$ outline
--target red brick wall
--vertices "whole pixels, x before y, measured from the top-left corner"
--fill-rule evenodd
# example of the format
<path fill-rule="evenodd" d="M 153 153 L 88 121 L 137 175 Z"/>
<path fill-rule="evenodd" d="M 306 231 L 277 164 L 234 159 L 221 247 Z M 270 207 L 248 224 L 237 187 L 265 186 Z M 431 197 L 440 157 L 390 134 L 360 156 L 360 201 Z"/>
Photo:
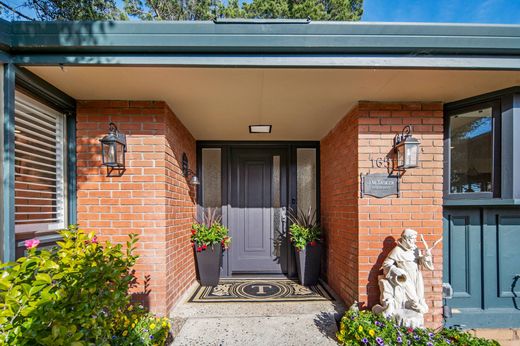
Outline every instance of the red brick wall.
<path fill-rule="evenodd" d="M 191 168 L 195 168 L 195 140 L 176 118 L 164 102 L 140 101 L 79 101 L 77 112 L 78 222 L 81 228 L 96 231 L 101 238 L 117 243 L 126 241 L 128 233 L 137 233 L 139 237 L 138 248 L 139 259 L 135 267 L 140 282 L 136 292 L 141 292 L 141 298 L 153 311 L 165 315 L 178 297 L 195 278 L 193 266 L 189 264 L 194 258 L 189 249 L 190 225 L 188 221 L 195 212 L 195 202 L 193 193 L 179 169 L 178 156 L 185 150 L 190 157 Z M 100 166 L 101 161 L 99 139 L 107 133 L 109 122 L 114 122 L 127 137 L 128 150 L 126 160 L 126 171 L 122 177 L 106 177 L 106 169 Z M 180 263 L 186 264 L 183 268 Z"/>
<path fill-rule="evenodd" d="M 196 156 L 195 139 L 173 113 L 170 109 L 166 108 L 166 186 L 166 210 L 167 222 L 166 226 L 167 262 L 167 272 L 166 277 L 168 309 L 192 283 L 195 277 L 195 267 L 193 251 L 190 245 L 191 231 L 191 226 L 194 220 L 196 200 L 195 187 L 188 184 L 189 178 L 182 176 L 182 156 L 184 151 L 187 155 L 190 169 L 196 172 Z"/>
<path fill-rule="evenodd" d="M 336 292 L 346 301 L 351 302 L 358 299 L 358 215 L 358 180 L 357 176 L 358 146 L 357 134 L 358 130 L 358 112 L 356 107 L 345 116 L 321 142 L 320 146 L 321 204 L 321 221 L 325 233 L 326 245 L 325 267 L 329 285 Z"/>
<path fill-rule="evenodd" d="M 421 141 L 420 167 L 406 171 L 401 180 L 401 198 L 389 197 L 378 199 L 373 197 L 357 198 L 357 206 L 353 207 L 358 217 L 357 244 L 344 245 L 355 240 L 351 233 L 351 226 L 323 223 L 328 236 L 337 233 L 349 234 L 343 239 L 329 239 L 329 254 L 358 247 L 357 280 L 357 289 L 356 300 L 369 307 L 378 302 L 379 296 L 377 277 L 382 262 L 395 243 L 404 228 L 412 228 L 424 235 L 426 240 L 430 243 L 442 236 L 442 176 L 443 154 L 443 122 L 442 103 L 388 103 L 360 102 L 358 106 L 330 133 L 321 141 L 322 159 L 322 171 L 327 172 L 331 164 L 322 153 L 326 152 L 337 153 L 339 146 L 351 136 L 357 137 L 357 146 L 349 149 L 353 152 L 357 149 L 357 157 L 350 156 L 356 163 L 354 168 L 332 170 L 350 180 L 355 175 L 358 180 L 352 187 L 359 197 L 359 173 L 383 173 L 387 169 L 374 167 L 370 160 L 385 156 L 391 151 L 393 138 L 406 124 L 413 124 L 414 136 Z M 438 246 L 434 251 L 435 272 L 424 271 L 426 297 L 431 312 L 426 316 L 427 325 L 436 326 L 442 324 L 442 298 L 441 294 L 442 274 L 442 247 Z M 343 186 L 335 190 L 328 188 L 327 176 L 322 174 L 322 215 L 338 215 L 328 201 L 331 197 L 329 193 L 345 190 Z M 337 282 L 342 275 L 349 277 L 353 270 L 349 267 L 343 266 L 341 273 L 327 276 L 332 288 L 345 286 Z M 349 127 L 341 124 L 349 119 L 358 123 Z M 350 292 L 341 293 L 342 297 L 350 297 Z M 344 128 L 342 137 L 338 132 L 340 128 Z M 354 127 L 357 133 L 352 133 Z"/>

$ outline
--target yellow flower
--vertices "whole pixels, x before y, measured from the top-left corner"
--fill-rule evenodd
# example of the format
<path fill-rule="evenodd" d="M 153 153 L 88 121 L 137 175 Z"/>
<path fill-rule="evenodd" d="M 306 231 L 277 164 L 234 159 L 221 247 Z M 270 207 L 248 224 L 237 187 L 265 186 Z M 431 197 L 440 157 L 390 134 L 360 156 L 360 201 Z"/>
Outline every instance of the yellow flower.
<path fill-rule="evenodd" d="M 362 332 L 363 331 L 363 327 L 361 326 L 358 327 L 358 332 Z"/>
<path fill-rule="evenodd" d="M 128 311 L 132 311 L 133 309 L 133 305 L 131 305 L 128 307 Z"/>
<path fill-rule="evenodd" d="M 344 338 L 343 337 L 340 333 L 336 333 L 338 334 L 336 335 L 338 340 L 341 342 L 343 342 Z"/>
<path fill-rule="evenodd" d="M 132 314 L 131 317 L 132 319 L 136 319 L 138 317 L 134 314 Z"/>
<path fill-rule="evenodd" d="M 369 330 L 370 337 L 371 335 L 372 337 L 375 336 L 375 331 L 371 329 L 372 330 Z"/>
<path fill-rule="evenodd" d="M 162 327 L 166 327 L 167 326 L 167 322 L 165 321 L 162 322 Z"/>
<path fill-rule="evenodd" d="M 156 326 L 155 323 L 151 323 L 153 324 L 150 324 L 150 328 L 153 329 L 155 329 Z"/>
<path fill-rule="evenodd" d="M 128 332 L 126 329 L 125 331 L 123 331 L 122 335 L 125 336 L 129 333 Z"/>
<path fill-rule="evenodd" d="M 134 328 L 135 327 L 135 323 L 132 323 L 131 328 Z"/>
<path fill-rule="evenodd" d="M 345 324 L 341 324 L 340 329 L 342 331 L 344 331 L 346 328 Z"/>

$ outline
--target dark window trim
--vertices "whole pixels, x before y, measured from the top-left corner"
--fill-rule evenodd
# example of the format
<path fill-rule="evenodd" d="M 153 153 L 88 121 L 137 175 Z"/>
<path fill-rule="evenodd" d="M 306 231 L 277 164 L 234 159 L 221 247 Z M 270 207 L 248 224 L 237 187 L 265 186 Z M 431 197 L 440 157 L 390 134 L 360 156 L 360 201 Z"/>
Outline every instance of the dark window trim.
<path fill-rule="evenodd" d="M 66 165 L 67 187 L 67 224 L 77 224 L 77 169 L 76 164 L 77 160 L 76 155 L 76 102 L 73 98 L 33 73 L 26 69 L 19 67 L 15 67 L 15 79 L 16 89 L 60 112 L 65 114 L 66 139 L 67 143 L 67 160 Z"/>
<path fill-rule="evenodd" d="M 446 104 L 444 108 L 444 153 L 445 157 L 444 162 L 444 176 L 443 189 L 444 199 L 478 199 L 501 198 L 501 125 L 502 103 L 501 97 L 497 97 L 498 93 L 483 94 L 481 98 L 475 97 L 467 100 L 459 101 L 450 104 Z M 492 182 L 492 192 L 460 193 L 450 193 L 451 177 L 451 152 L 450 123 L 453 116 L 485 108 L 492 108 Z M 489 95 L 493 95 L 495 99 L 489 99 Z"/>

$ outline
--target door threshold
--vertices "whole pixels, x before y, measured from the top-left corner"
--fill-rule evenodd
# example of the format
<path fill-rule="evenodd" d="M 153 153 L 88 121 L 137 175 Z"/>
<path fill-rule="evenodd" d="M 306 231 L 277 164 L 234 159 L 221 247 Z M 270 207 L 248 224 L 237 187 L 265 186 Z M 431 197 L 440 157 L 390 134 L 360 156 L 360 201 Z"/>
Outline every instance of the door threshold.
<path fill-rule="evenodd" d="M 221 277 L 224 279 L 234 279 L 232 278 L 241 279 L 294 279 L 298 278 L 294 276 L 289 276 L 285 274 L 267 273 L 236 273 L 226 277 Z"/>

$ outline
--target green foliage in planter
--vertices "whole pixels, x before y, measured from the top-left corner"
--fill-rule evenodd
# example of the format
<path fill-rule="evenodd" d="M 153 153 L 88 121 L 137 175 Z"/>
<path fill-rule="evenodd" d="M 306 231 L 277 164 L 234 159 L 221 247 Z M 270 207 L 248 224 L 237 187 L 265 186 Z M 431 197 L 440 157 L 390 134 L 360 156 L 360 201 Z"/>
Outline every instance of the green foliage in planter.
<path fill-rule="evenodd" d="M 113 245 L 107 242 L 103 245 L 99 244 L 94 233 L 86 233 L 72 226 L 67 230 L 59 231 L 63 238 L 52 251 L 36 248 L 37 244 L 28 243 L 28 254 L 15 262 L 0 264 L 0 344 L 19 345 L 109 345 L 122 326 L 117 323 L 127 311 L 130 301 L 128 290 L 134 279 L 131 270 L 138 256 L 133 255 L 134 247 L 137 238 L 131 234 L 124 251 L 121 244 Z"/>
<path fill-rule="evenodd" d="M 231 237 L 228 236 L 228 229 L 221 224 L 221 217 L 216 215 L 216 209 L 207 209 L 205 212 L 203 221 L 199 222 L 195 222 L 192 226 L 192 231 L 191 242 L 199 252 L 206 249 L 209 246 L 220 245 L 224 249 L 228 248 L 231 242 Z"/>
<path fill-rule="evenodd" d="M 312 246 L 316 245 L 316 242 L 320 241 L 321 229 L 316 218 L 316 212 L 309 208 L 307 212 L 300 209 L 297 213 L 290 209 L 289 216 L 291 223 L 289 228 L 291 240 L 296 249 L 301 250 L 305 249 L 306 245 L 309 244 Z"/>
<path fill-rule="evenodd" d="M 165 317 L 158 317 L 145 311 L 141 305 L 136 306 L 130 305 L 124 315 L 119 316 L 116 323 L 118 329 L 111 341 L 111 345 L 117 346 L 138 345 L 142 346 L 165 345 L 167 341 L 171 341 L 171 336 L 169 333 L 171 326 L 169 319 Z"/>
<path fill-rule="evenodd" d="M 384 318 L 369 311 L 358 311 L 351 308 L 342 319 L 340 325 L 340 329 L 337 333 L 337 339 L 341 345 L 368 345 L 372 346 L 393 345 L 436 346 L 460 345 L 471 346 L 500 346 L 495 340 L 488 340 L 475 337 L 468 333 L 458 329 L 448 328 L 441 328 L 437 330 L 426 328 L 418 328 L 414 329 L 396 325 L 395 322 Z"/>

